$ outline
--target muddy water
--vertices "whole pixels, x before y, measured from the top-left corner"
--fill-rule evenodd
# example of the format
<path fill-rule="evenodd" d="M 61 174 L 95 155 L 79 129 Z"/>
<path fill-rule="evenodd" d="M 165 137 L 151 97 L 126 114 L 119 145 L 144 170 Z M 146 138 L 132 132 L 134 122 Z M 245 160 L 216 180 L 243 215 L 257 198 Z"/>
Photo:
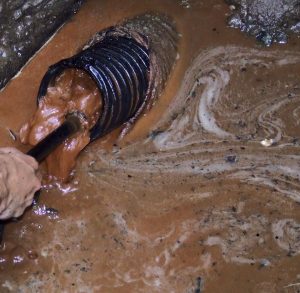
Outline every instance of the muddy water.
<path fill-rule="evenodd" d="M 8 129 L 17 132 L 22 123 L 32 115 L 35 105 L 34 97 L 41 78 L 48 65 L 72 54 L 95 32 L 127 17 L 146 11 L 166 11 L 175 18 L 181 36 L 178 60 L 164 94 L 149 113 L 139 120 L 132 131 L 121 141 L 115 142 L 116 133 L 90 145 L 79 158 L 73 185 L 41 192 L 41 201 L 19 221 L 8 225 L 0 256 L 1 292 L 17 291 L 38 292 L 201 292 L 298 292 L 300 280 L 300 215 L 299 210 L 300 194 L 299 171 L 300 67 L 299 40 L 294 39 L 287 45 L 265 49 L 246 36 L 225 26 L 225 14 L 229 11 L 222 1 L 95 1 L 87 3 L 72 22 L 68 23 L 1 94 L 0 123 L 1 145 L 22 147 L 9 134 Z"/>

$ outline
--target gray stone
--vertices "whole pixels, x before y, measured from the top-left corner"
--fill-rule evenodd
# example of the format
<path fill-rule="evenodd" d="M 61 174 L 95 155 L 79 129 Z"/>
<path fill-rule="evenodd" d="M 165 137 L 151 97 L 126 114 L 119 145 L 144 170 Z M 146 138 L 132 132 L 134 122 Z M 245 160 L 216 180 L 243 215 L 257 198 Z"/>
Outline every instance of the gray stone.
<path fill-rule="evenodd" d="M 7 83 L 22 67 L 28 60 L 49 38 L 62 24 L 78 10 L 84 0 L 66 0 L 62 1 L 58 0 L 0 0 L 0 89 L 4 87 Z"/>
<path fill-rule="evenodd" d="M 262 41 L 265 45 L 270 46 L 273 42 L 286 43 L 288 39 L 288 35 L 291 33 L 299 33 L 300 29 L 300 0 L 224 0 L 233 8 L 233 12 L 229 19 L 229 24 L 231 27 L 238 28 L 247 33 L 256 37 L 260 41 Z"/>

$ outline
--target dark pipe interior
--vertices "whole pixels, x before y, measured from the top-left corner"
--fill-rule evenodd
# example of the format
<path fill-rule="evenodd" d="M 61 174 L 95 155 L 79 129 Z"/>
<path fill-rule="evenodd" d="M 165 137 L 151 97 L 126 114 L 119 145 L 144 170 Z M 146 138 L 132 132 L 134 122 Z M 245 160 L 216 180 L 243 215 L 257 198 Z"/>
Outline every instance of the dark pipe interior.
<path fill-rule="evenodd" d="M 87 49 L 72 57 L 61 61 L 51 66 L 43 78 L 40 87 L 38 95 L 38 102 L 44 96 L 50 83 L 64 70 L 68 68 L 76 68 L 84 70 L 94 79 L 101 93 L 103 101 L 103 109 L 102 114 L 96 124 L 91 130 L 91 141 L 101 137 L 130 120 L 137 112 L 143 104 L 148 87 L 150 64 L 148 50 L 133 39 L 125 37 L 118 37 L 108 36 L 101 41 L 93 45 Z"/>

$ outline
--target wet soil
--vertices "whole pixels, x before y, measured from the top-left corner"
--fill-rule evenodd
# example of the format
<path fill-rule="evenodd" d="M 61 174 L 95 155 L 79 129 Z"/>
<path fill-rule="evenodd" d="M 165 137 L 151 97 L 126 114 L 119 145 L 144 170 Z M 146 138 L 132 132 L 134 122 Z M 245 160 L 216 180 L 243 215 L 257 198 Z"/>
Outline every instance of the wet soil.
<path fill-rule="evenodd" d="M 35 97 L 41 78 L 49 65 L 73 54 L 96 32 L 129 17 L 148 11 L 168 12 L 175 20 L 180 34 L 179 56 L 164 93 L 150 112 L 139 119 L 129 134 L 122 141 L 117 140 L 117 131 L 89 145 L 78 158 L 74 183 L 42 191 L 40 202 L 19 221 L 8 225 L 0 255 L 0 280 L 1 292 L 63 291 L 76 292 L 298 292 L 300 280 L 300 182 L 299 144 L 300 82 L 300 41 L 292 37 L 287 46 L 274 45 L 271 49 L 262 48 L 252 39 L 226 26 L 226 15 L 230 15 L 228 6 L 222 0 L 202 1 L 114 1 L 100 1 L 92 0 L 86 3 L 80 11 L 27 66 L 19 76 L 0 95 L 0 134 L 2 146 L 15 146 L 25 151 L 26 147 L 14 140 L 10 131 L 17 134 L 22 124 L 30 118 L 36 107 Z"/>

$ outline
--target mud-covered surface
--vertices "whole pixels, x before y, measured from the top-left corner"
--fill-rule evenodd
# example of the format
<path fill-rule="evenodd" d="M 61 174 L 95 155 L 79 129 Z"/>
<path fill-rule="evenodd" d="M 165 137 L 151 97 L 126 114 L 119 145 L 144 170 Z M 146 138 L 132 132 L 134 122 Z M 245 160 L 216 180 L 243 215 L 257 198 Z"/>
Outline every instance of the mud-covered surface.
<path fill-rule="evenodd" d="M 98 88 L 93 79 L 84 71 L 76 69 L 67 69 L 57 76 L 52 86 L 48 87 L 46 95 L 39 101 L 38 107 L 32 118 L 28 122 L 24 124 L 20 130 L 20 139 L 23 144 L 36 145 L 57 128 L 62 125 L 67 115 L 73 113 L 79 113 L 86 118 L 81 118 L 81 131 L 68 138 L 46 158 L 48 175 L 54 179 L 62 181 L 68 181 L 72 170 L 75 166 L 76 159 L 81 150 L 90 142 L 90 130 L 96 123 L 102 110 L 102 98 Z"/>
<path fill-rule="evenodd" d="M 82 4 L 83 0 L 67 0 L 63 1 L 51 0 L 1 0 L 0 3 L 0 89 L 4 87 L 9 80 L 17 73 L 26 62 L 65 21 L 75 13 Z"/>
<path fill-rule="evenodd" d="M 232 14 L 230 17 L 228 22 L 231 27 L 238 28 L 242 31 L 256 37 L 256 39 L 262 42 L 269 47 L 274 42 L 283 44 L 287 42 L 288 36 L 292 33 L 300 33 L 300 0 L 226 0 L 227 3 L 231 5 L 232 10 Z"/>
<path fill-rule="evenodd" d="M 12 139 L 9 130 L 17 134 L 20 127 L 32 114 L 36 107 L 35 96 L 42 76 L 49 65 L 73 54 L 95 33 L 129 17 L 149 11 L 168 12 L 174 19 L 180 35 L 177 62 L 163 94 L 149 113 L 139 119 L 129 134 L 121 141 L 116 141 L 117 132 L 89 145 L 78 159 L 74 183 L 42 192 L 40 202 L 19 221 L 8 225 L 0 252 L 0 292 L 213 292 L 250 292 L 293 293 L 299 291 L 300 275 L 300 159 L 299 155 L 300 111 L 300 40 L 296 39 L 284 46 L 275 45 L 271 48 L 260 48 L 255 40 L 227 26 L 223 18 L 230 11 L 224 0 L 196 1 L 152 0 L 146 1 L 128 0 L 124 1 L 112 0 L 103 1 L 91 0 L 86 3 L 71 23 L 67 24 L 0 95 L 0 134 L 2 146 L 15 146 L 25 150 L 24 146 Z M 24 99 L 23 92 L 33 99 Z"/>

